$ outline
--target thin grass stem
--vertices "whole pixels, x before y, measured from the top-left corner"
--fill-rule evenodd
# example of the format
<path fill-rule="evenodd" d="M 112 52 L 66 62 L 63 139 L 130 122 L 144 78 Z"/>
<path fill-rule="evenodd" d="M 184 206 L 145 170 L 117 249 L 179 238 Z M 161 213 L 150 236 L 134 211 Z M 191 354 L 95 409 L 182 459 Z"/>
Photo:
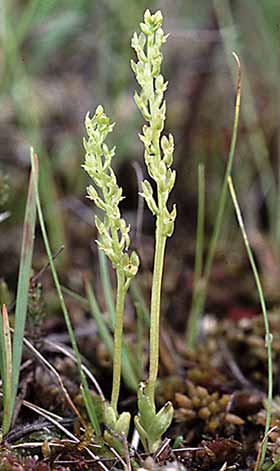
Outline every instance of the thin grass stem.
<path fill-rule="evenodd" d="M 204 235 L 205 213 L 205 167 L 203 163 L 198 166 L 198 204 L 197 227 L 196 239 L 195 262 L 193 292 L 191 310 L 187 328 L 187 345 L 193 346 L 198 334 L 197 331 L 198 323 L 194 316 L 197 314 L 196 304 L 199 298 L 201 289 L 203 266 Z"/>
<path fill-rule="evenodd" d="M 62 292 L 69 296 L 73 299 L 81 304 L 85 309 L 89 309 L 89 302 L 84 297 L 72 290 L 67 287 L 63 286 L 61 286 Z"/>
<path fill-rule="evenodd" d="M 228 183 L 237 218 L 241 231 L 245 246 L 252 270 L 257 288 L 263 316 L 265 331 L 265 344 L 267 351 L 268 382 L 268 389 L 266 407 L 265 439 L 262 448 L 261 456 L 259 465 L 259 469 L 261 469 L 266 455 L 268 435 L 270 427 L 272 410 L 273 386 L 273 375 L 272 352 L 272 335 L 270 331 L 269 323 L 264 295 L 258 271 L 250 245 L 240 208 L 237 198 L 232 179 L 229 175 L 228 179 Z"/>
<path fill-rule="evenodd" d="M 239 119 L 240 109 L 241 87 L 241 71 L 240 62 L 237 54 L 233 53 L 234 58 L 237 62 L 238 70 L 237 90 L 236 94 L 234 119 L 232 136 L 228 160 L 219 201 L 218 206 L 218 210 L 215 222 L 212 236 L 210 240 L 203 276 L 203 283 L 202 288 L 196 302 L 193 317 L 196 326 L 192 326 L 191 329 L 196 334 L 191 336 L 191 341 L 188 342 L 188 346 L 193 349 L 196 346 L 199 327 L 199 323 L 204 310 L 206 299 L 209 280 L 213 262 L 222 225 L 224 212 L 227 198 L 227 179 L 231 173 L 236 144 Z"/>
<path fill-rule="evenodd" d="M 105 322 L 96 299 L 95 295 L 90 283 L 87 275 L 85 273 L 84 279 L 86 294 L 91 314 L 96 324 L 99 334 L 112 358 L 113 355 L 113 339 L 111 334 Z"/>

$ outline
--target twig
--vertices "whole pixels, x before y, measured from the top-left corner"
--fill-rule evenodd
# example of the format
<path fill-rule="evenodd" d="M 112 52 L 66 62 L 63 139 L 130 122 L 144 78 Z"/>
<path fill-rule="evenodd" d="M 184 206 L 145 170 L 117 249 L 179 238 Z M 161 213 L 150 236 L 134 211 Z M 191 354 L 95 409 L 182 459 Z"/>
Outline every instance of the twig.
<path fill-rule="evenodd" d="M 122 438 L 123 444 L 124 455 L 125 457 L 127 467 L 126 465 L 126 467 L 127 471 L 131 471 L 132 470 L 130 457 L 128 443 L 127 437 L 123 434 Z"/>
<path fill-rule="evenodd" d="M 171 439 L 165 438 L 154 455 L 153 454 L 153 458 L 154 460 L 158 459 L 163 452 L 169 445 L 171 441 Z"/>

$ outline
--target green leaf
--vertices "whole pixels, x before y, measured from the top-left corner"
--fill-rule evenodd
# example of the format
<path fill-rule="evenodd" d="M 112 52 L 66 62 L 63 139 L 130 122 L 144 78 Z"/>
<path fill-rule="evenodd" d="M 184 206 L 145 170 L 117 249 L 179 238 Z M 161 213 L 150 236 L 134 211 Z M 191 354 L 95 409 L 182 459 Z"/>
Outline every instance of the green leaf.
<path fill-rule="evenodd" d="M 153 453 L 156 451 L 160 444 L 163 433 L 165 433 L 169 427 L 172 421 L 174 413 L 173 407 L 171 402 L 167 402 L 160 410 L 157 414 L 156 412 L 155 405 L 151 401 L 149 396 L 146 392 L 147 386 L 143 383 L 141 383 L 138 392 L 138 405 L 139 415 L 135 419 L 135 425 L 140 437 L 145 450 Z"/>
<path fill-rule="evenodd" d="M 138 410 L 140 414 L 141 419 L 141 423 L 146 430 L 147 430 L 151 423 L 154 419 L 156 414 L 155 405 L 151 401 L 149 397 L 145 392 L 145 385 L 142 381 L 139 386 L 138 393 Z"/>
<path fill-rule="evenodd" d="M 150 424 L 150 426 L 148 429 L 147 433 L 151 441 L 155 442 L 159 440 L 161 440 L 161 436 L 165 433 L 171 424 L 173 418 L 174 412 L 173 406 L 171 402 L 167 402 L 160 410 L 156 415 L 154 419 Z"/>
<path fill-rule="evenodd" d="M 104 419 L 105 425 L 109 428 L 104 433 L 104 437 L 106 441 L 110 446 L 114 448 L 122 455 L 124 450 L 123 451 L 123 447 L 122 438 L 127 437 L 129 430 L 130 423 L 131 417 L 130 413 L 124 412 L 118 416 L 113 407 L 109 405 L 105 404 L 105 408 Z"/>

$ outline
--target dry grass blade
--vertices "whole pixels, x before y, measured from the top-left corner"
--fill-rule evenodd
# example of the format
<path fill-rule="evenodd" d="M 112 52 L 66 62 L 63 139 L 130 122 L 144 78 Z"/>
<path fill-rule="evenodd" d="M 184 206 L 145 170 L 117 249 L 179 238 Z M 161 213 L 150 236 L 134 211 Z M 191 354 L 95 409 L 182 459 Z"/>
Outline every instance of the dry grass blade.
<path fill-rule="evenodd" d="M 79 439 L 61 424 L 60 421 L 63 420 L 62 417 L 57 416 L 55 417 L 48 411 L 46 411 L 40 407 L 33 404 L 27 401 L 23 401 L 23 405 L 49 421 L 53 424 L 59 429 L 67 436 L 76 443 L 79 443 Z"/>
<path fill-rule="evenodd" d="M 257 457 L 254 468 L 254 471 L 258 471 L 260 468 L 261 457 L 263 448 L 267 439 L 271 433 L 277 429 L 277 426 L 274 426 L 266 433 L 261 442 L 259 446 L 258 451 Z M 273 469 L 274 465 L 272 465 L 269 469 L 269 470 Z"/>
<path fill-rule="evenodd" d="M 55 378 L 61 388 L 62 391 L 69 405 L 72 410 L 77 416 L 84 427 L 86 426 L 85 422 L 77 408 L 73 402 L 63 382 L 61 377 L 57 371 L 52 364 L 48 362 L 40 352 L 25 338 L 24 339 L 24 343 L 27 347 L 39 361 L 45 365 L 50 371 Z"/>
<path fill-rule="evenodd" d="M 67 436 L 76 443 L 79 443 L 79 439 L 74 435 L 67 429 L 56 419 L 51 415 L 53 415 L 39 407 L 32 404 L 27 401 L 23 401 L 23 404 L 30 409 L 31 409 L 39 415 L 43 416 L 45 418 L 55 425 L 58 428 Z M 96 461 L 103 470 L 104 471 L 109 471 L 107 467 L 103 464 L 99 457 L 92 452 L 88 447 L 85 447 L 86 452 Z M 62 417 L 58 419 L 62 420 Z"/>
<path fill-rule="evenodd" d="M 45 339 L 44 342 L 45 346 L 52 350 L 53 351 L 57 351 L 62 353 L 69 358 L 74 362 L 77 363 L 77 361 L 74 354 L 70 351 L 69 347 L 67 347 L 64 345 L 55 343 L 49 340 Z M 106 400 L 103 392 L 99 384 L 96 379 L 88 368 L 83 364 L 82 365 L 82 370 L 91 381 L 102 400 Z"/>

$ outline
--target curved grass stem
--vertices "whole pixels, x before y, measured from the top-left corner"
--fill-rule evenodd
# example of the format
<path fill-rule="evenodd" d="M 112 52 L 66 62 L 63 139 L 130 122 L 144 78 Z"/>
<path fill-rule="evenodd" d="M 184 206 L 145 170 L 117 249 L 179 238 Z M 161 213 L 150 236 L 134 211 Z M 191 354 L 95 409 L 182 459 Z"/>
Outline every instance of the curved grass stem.
<path fill-rule="evenodd" d="M 267 444 L 271 420 L 273 392 L 273 374 L 272 351 L 272 336 L 270 332 L 269 322 L 268 318 L 266 305 L 263 290 L 255 260 L 250 245 L 240 208 L 237 198 L 233 183 L 232 178 L 229 176 L 227 181 L 234 206 L 237 218 L 241 231 L 245 246 L 252 270 L 257 288 L 263 316 L 265 331 L 265 343 L 267 351 L 268 382 L 268 388 L 266 409 L 265 437 L 263 442 L 260 460 L 258 469 L 261 469 L 265 458 L 267 448 Z"/>
<path fill-rule="evenodd" d="M 209 280 L 215 255 L 218 241 L 220 235 L 227 197 L 228 186 L 228 178 L 231 174 L 236 145 L 240 110 L 241 88 L 241 71 L 240 62 L 238 56 L 233 52 L 234 59 L 236 60 L 238 68 L 238 73 L 237 88 L 235 104 L 235 110 L 233 128 L 230 149 L 221 193 L 218 206 L 218 210 L 212 236 L 210 242 L 205 264 L 205 266 L 202 280 L 203 282 L 198 294 L 197 299 L 194 305 L 194 309 L 191 314 L 189 325 L 193 332 L 192 336 L 187 335 L 187 344 L 189 348 L 193 349 L 197 342 L 198 330 L 198 325 L 204 310 L 206 299 Z"/>

